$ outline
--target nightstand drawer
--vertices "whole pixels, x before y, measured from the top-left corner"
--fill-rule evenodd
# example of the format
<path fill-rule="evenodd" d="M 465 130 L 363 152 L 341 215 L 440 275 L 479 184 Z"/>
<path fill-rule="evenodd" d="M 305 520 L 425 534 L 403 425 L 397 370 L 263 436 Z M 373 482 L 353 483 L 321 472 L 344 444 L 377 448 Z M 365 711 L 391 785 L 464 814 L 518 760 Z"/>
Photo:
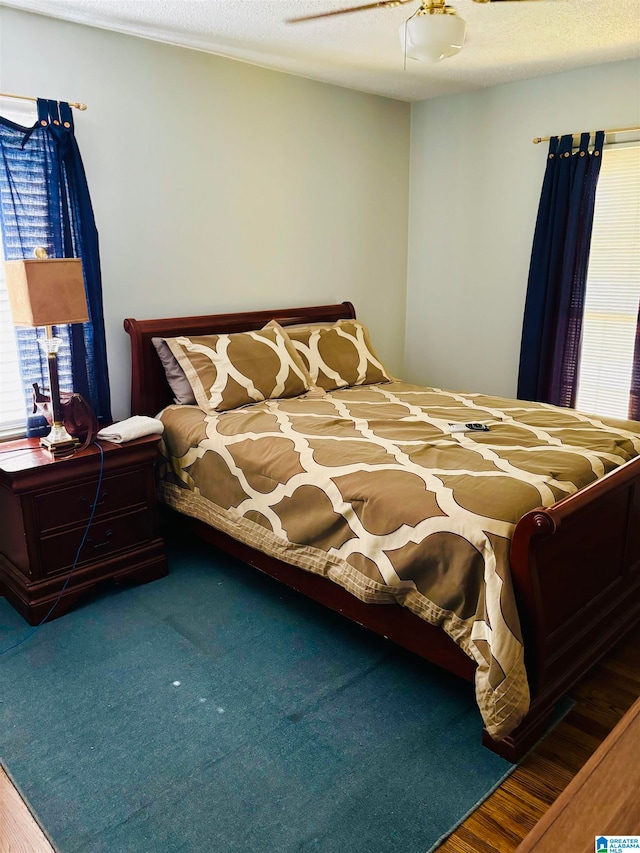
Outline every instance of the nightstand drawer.
<path fill-rule="evenodd" d="M 88 521 L 96 494 L 97 478 L 92 481 L 87 481 L 36 496 L 34 502 L 39 528 L 42 533 L 61 527 Z M 102 481 L 94 518 L 114 512 L 121 512 L 128 507 L 143 505 L 148 503 L 147 482 L 143 471 L 133 470 L 124 473 L 106 477 Z"/>
<path fill-rule="evenodd" d="M 149 509 L 143 509 L 103 521 L 93 522 L 79 556 L 78 565 L 97 560 L 108 559 L 112 554 L 141 545 L 154 537 L 154 515 Z M 84 533 L 84 528 L 77 528 L 67 532 L 42 538 L 40 543 L 41 563 L 44 575 L 49 576 L 59 574 L 71 568 Z"/>

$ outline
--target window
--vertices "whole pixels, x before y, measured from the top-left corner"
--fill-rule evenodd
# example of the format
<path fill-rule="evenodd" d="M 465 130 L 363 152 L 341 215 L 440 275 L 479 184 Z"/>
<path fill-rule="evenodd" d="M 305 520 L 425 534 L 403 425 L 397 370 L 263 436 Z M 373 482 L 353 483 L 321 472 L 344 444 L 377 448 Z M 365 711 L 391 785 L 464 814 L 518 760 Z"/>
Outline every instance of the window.
<path fill-rule="evenodd" d="M 18 358 L 14 327 L 12 321 L 5 281 L 2 245 L 2 237 L 0 233 L 0 439 L 14 435 L 24 434 L 26 426 L 26 407 L 23 388 L 18 366 Z M 22 126 L 32 126 L 38 117 L 33 103 L 12 101 L 1 109 L 2 116 Z"/>
<path fill-rule="evenodd" d="M 583 411 L 623 418 L 628 417 L 628 410 L 634 347 L 640 297 L 640 142 L 605 146 L 596 194 L 594 220 L 586 289 L 581 355 L 576 407 Z"/>
<path fill-rule="evenodd" d="M 21 435 L 26 432 L 27 410 L 31 393 L 31 381 L 41 376 L 43 365 L 46 372 L 46 358 L 33 336 L 32 342 L 22 348 L 23 370 L 32 378 L 26 379 L 20 375 L 15 329 L 13 325 L 7 294 L 2 251 L 3 241 L 0 233 L 0 439 Z M 30 240 L 37 240 L 36 245 L 48 246 L 46 232 L 47 210 L 41 182 L 32 179 L 29 170 L 29 161 L 27 160 L 19 179 L 9 191 L 17 190 L 23 206 L 40 226 L 37 235 L 32 229 L 28 231 Z M 61 393 L 72 389 L 72 376 L 68 326 L 55 327 L 55 333 L 62 338 L 63 344 L 58 356 L 58 372 Z M 32 102 L 12 102 L 7 108 L 1 107 L 2 116 L 21 127 L 32 127 L 37 120 L 37 110 Z M 44 329 L 37 329 L 36 334 L 39 341 L 44 337 Z M 43 392 L 48 393 L 47 383 L 39 379 Z M 10 232 L 7 240 L 17 239 L 17 235 Z M 40 231 L 44 234 L 43 243 L 39 242 Z"/>
<path fill-rule="evenodd" d="M 22 384 L 19 373 L 17 349 L 15 335 L 6 288 L 2 250 L 2 242 L 0 238 L 0 438 L 25 432 L 26 415 Z"/>

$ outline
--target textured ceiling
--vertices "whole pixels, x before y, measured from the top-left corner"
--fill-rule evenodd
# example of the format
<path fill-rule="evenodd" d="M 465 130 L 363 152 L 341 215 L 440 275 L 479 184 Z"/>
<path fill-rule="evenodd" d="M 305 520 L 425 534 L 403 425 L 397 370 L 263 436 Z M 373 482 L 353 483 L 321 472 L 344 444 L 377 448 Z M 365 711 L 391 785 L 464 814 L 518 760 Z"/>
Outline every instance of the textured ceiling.
<path fill-rule="evenodd" d="M 425 99 L 640 55 L 640 0 L 519 0 L 481 4 L 468 0 L 448 0 L 467 23 L 467 39 L 462 52 L 435 65 L 406 60 L 406 69 L 398 31 L 403 22 L 418 8 L 418 0 L 396 8 L 371 10 L 297 24 L 286 24 L 286 18 L 364 4 L 369 0 L 242 0 L 43 0 L 0 0 L 0 4 L 79 23 L 193 48 L 322 81 L 408 101 Z"/>

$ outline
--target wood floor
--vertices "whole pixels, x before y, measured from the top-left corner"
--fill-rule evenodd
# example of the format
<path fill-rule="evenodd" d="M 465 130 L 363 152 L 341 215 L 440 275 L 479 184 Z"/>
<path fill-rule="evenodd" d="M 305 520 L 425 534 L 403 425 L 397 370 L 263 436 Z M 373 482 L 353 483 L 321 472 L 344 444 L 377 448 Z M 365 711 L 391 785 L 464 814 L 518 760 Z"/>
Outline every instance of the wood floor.
<path fill-rule="evenodd" d="M 52 853 L 53 849 L 4 771 L 0 765 L 0 853 Z"/>
<path fill-rule="evenodd" d="M 581 680 L 571 693 L 577 704 L 565 718 L 521 763 L 514 773 L 439 848 L 440 853 L 512 853 L 640 695 L 640 625 Z M 49 853 L 52 849 L 6 776 L 0 769 L 0 853 Z"/>
<path fill-rule="evenodd" d="M 486 800 L 439 849 L 439 853 L 512 853 L 640 695 L 640 626 L 638 626 L 575 686 L 570 695 L 577 701 L 572 710 L 533 751 L 529 753 L 514 772 L 493 795 Z"/>
<path fill-rule="evenodd" d="M 602 836 L 640 836 L 640 697 L 555 801 L 517 849 L 516 853 L 555 853 L 559 850 L 570 850 L 574 853 L 593 853 L 596 839 Z"/>

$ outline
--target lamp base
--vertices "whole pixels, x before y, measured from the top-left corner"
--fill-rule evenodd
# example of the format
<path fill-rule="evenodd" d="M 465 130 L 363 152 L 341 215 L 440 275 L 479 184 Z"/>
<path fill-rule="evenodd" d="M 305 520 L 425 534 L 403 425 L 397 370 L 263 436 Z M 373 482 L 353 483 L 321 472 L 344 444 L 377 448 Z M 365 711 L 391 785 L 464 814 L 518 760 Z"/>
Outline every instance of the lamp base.
<path fill-rule="evenodd" d="M 62 423 L 54 423 L 49 433 L 40 439 L 40 445 L 51 453 L 54 458 L 64 455 L 67 455 L 80 445 L 80 441 L 69 434 Z"/>

